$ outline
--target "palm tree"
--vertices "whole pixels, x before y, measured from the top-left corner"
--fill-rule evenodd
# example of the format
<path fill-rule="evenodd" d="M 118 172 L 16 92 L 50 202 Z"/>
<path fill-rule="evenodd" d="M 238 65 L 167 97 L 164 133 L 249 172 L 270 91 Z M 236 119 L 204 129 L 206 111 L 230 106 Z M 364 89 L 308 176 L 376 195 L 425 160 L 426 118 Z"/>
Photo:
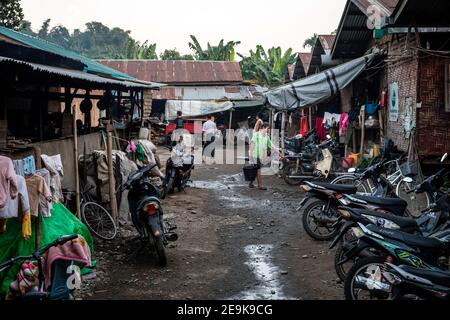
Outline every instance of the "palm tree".
<path fill-rule="evenodd" d="M 310 47 L 311 49 L 311 51 L 314 47 L 318 38 L 318 34 L 314 33 L 314 35 L 304 41 L 303 46 L 303 48 Z"/>
<path fill-rule="evenodd" d="M 240 41 L 230 41 L 225 44 L 225 41 L 222 39 L 217 46 L 212 46 L 208 41 L 207 45 L 207 49 L 203 49 L 199 42 L 195 36 L 190 35 L 192 42 L 189 42 L 189 46 L 194 53 L 195 58 L 198 60 L 203 60 L 226 61 L 235 61 L 235 47 L 241 43 Z"/>

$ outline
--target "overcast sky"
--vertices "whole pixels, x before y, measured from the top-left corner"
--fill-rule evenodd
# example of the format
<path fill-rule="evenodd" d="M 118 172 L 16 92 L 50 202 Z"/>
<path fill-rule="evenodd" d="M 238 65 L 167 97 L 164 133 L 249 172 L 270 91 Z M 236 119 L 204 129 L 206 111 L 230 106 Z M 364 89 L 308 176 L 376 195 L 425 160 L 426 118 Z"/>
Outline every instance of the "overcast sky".
<path fill-rule="evenodd" d="M 110 27 L 118 27 L 131 31 L 134 38 L 140 41 L 147 41 L 158 44 L 157 51 L 160 52 L 167 48 L 176 48 L 183 53 L 190 53 L 188 45 L 190 34 L 196 35 L 202 45 L 209 41 L 215 45 L 220 39 L 231 40 L 238 40 L 242 42 L 236 51 L 244 53 L 260 44 L 266 47 L 281 46 L 284 50 L 291 47 L 296 51 L 305 51 L 302 47 L 303 41 L 314 33 L 328 34 L 337 29 L 346 0 L 228 0 L 224 1 L 210 0 L 167 0 L 161 1 L 132 0 L 22 0 L 25 18 L 31 22 L 34 30 L 38 29 L 46 18 L 52 18 L 52 25 L 62 24 L 72 30 L 76 28 L 84 29 L 84 23 L 91 21 L 99 21 Z"/>

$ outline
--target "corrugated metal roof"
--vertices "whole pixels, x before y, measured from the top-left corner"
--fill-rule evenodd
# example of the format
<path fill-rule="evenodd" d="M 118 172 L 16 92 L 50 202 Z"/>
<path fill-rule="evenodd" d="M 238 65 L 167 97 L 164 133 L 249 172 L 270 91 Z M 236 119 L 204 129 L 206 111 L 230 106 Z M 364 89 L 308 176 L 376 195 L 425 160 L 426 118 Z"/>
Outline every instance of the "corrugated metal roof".
<path fill-rule="evenodd" d="M 124 60 L 116 61 L 108 60 L 105 64 L 116 68 L 139 79 L 147 81 L 153 81 L 171 84 L 219 84 L 242 83 L 243 79 L 239 63 L 235 62 L 194 61 L 148 61 Z"/>
<path fill-rule="evenodd" d="M 321 44 L 324 50 L 331 50 L 335 41 L 336 37 L 335 35 L 319 35 L 318 37 Z"/>
<path fill-rule="evenodd" d="M 105 66 L 97 62 L 72 51 L 66 49 L 60 46 L 42 39 L 21 33 L 4 27 L 0 27 L 0 34 L 15 41 L 27 46 L 61 56 L 67 58 L 81 62 L 85 65 L 85 71 L 87 72 L 103 74 L 122 79 L 133 79 L 129 76 L 114 69 Z"/>
<path fill-rule="evenodd" d="M 238 62 L 220 61 L 168 61 L 146 60 L 99 60 L 98 62 L 127 74 L 141 80 L 171 84 L 189 84 L 193 85 L 198 84 L 239 84 L 243 82 L 242 72 Z"/>
<path fill-rule="evenodd" d="M 312 57 L 312 53 L 306 53 L 302 52 L 304 53 L 298 53 L 297 60 L 295 66 L 293 78 L 293 80 L 298 80 L 307 76 L 308 72 L 311 62 Z"/>
<path fill-rule="evenodd" d="M 104 84 L 113 85 L 129 88 L 154 89 L 158 89 L 163 85 L 154 83 L 147 85 L 126 80 L 121 80 L 111 79 L 88 73 L 81 71 L 74 70 L 50 66 L 18 60 L 0 56 L 0 63 L 9 63 L 24 66 L 30 69 L 29 71 L 42 72 L 50 74 L 84 81 L 104 85 Z"/>
<path fill-rule="evenodd" d="M 287 72 L 285 78 L 285 83 L 291 82 L 293 81 L 294 71 L 295 73 L 295 68 L 296 64 L 289 64 L 288 67 Z"/>
<path fill-rule="evenodd" d="M 367 10 L 370 6 L 375 6 L 380 9 L 381 13 L 382 13 L 386 16 L 391 16 L 392 14 L 395 10 L 400 0 L 349 0 L 356 4 L 360 9 L 362 11 L 366 14 L 368 13 Z"/>

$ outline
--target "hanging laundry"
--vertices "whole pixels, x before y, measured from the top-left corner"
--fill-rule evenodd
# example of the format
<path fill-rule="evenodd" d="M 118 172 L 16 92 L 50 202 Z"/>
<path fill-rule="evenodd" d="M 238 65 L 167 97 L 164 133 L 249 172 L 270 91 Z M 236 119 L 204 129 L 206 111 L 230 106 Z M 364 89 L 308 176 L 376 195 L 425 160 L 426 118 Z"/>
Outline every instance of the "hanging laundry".
<path fill-rule="evenodd" d="M 305 116 L 301 118 L 300 125 L 300 133 L 302 136 L 306 136 L 309 131 L 308 117 Z"/>
<path fill-rule="evenodd" d="M 24 173 L 25 175 L 34 174 L 36 170 L 36 168 L 34 156 L 30 156 L 24 159 L 23 158 L 24 168 Z"/>
<path fill-rule="evenodd" d="M 63 199 L 61 179 L 63 176 L 63 170 L 62 163 L 60 155 L 50 157 L 46 155 L 42 155 L 41 157 L 44 164 L 50 175 L 50 180 L 51 181 L 47 182 L 50 188 L 53 197 L 55 201 L 60 201 Z"/>
<path fill-rule="evenodd" d="M 339 135 L 341 136 L 345 136 L 347 129 L 349 125 L 349 118 L 348 113 L 343 113 L 340 118 L 339 125 Z"/>
<path fill-rule="evenodd" d="M 336 127 L 339 123 L 341 116 L 340 114 L 334 114 L 327 112 L 325 112 L 324 115 L 323 124 L 329 127 Z"/>
<path fill-rule="evenodd" d="M 320 141 L 322 141 L 326 140 L 326 136 L 327 134 L 326 130 L 324 126 L 323 118 L 317 117 L 316 118 L 316 133 Z"/>
<path fill-rule="evenodd" d="M 17 198 L 18 192 L 17 177 L 14 168 L 12 160 L 8 157 L 0 156 L 0 209 L 4 208 L 7 203 L 9 198 Z"/>
<path fill-rule="evenodd" d="M 13 163 L 14 169 L 16 173 L 17 174 L 23 176 L 25 175 L 24 166 L 24 161 L 22 160 L 14 160 Z"/>
<path fill-rule="evenodd" d="M 37 175 L 31 175 L 26 177 L 26 183 L 28 191 L 30 206 L 31 215 L 36 217 L 38 216 L 41 211 L 44 217 L 49 217 L 50 215 L 48 209 L 51 205 L 52 196 L 49 188 L 42 177 Z M 41 208 L 41 202 L 45 207 Z M 41 201 L 41 197 L 45 198 Z M 47 201 L 45 203 L 44 199 Z"/>
<path fill-rule="evenodd" d="M 41 214 L 45 217 L 51 217 L 52 202 L 47 200 L 45 197 L 40 196 L 39 199 Z M 37 170 L 35 174 L 43 178 L 44 178 L 45 183 L 49 189 L 53 201 L 53 193 L 50 186 L 51 184 L 51 176 L 49 170 L 48 170 L 44 168 L 42 169 Z"/>
<path fill-rule="evenodd" d="M 0 209 L 0 219 L 18 218 L 20 213 L 24 215 L 30 214 L 30 206 L 29 202 L 27 186 L 26 185 L 25 178 L 17 174 L 16 177 L 18 188 L 18 196 L 13 199 L 9 197 L 7 204 L 4 208 Z"/>

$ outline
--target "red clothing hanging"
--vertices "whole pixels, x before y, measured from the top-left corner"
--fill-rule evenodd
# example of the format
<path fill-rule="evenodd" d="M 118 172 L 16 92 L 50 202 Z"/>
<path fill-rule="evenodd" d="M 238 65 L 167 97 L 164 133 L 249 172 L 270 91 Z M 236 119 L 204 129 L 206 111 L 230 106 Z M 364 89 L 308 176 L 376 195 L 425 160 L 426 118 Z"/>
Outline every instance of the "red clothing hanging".
<path fill-rule="evenodd" d="M 304 136 L 309 132 L 309 128 L 308 117 L 305 116 L 301 118 L 300 125 L 300 133 L 303 137 Z"/>

